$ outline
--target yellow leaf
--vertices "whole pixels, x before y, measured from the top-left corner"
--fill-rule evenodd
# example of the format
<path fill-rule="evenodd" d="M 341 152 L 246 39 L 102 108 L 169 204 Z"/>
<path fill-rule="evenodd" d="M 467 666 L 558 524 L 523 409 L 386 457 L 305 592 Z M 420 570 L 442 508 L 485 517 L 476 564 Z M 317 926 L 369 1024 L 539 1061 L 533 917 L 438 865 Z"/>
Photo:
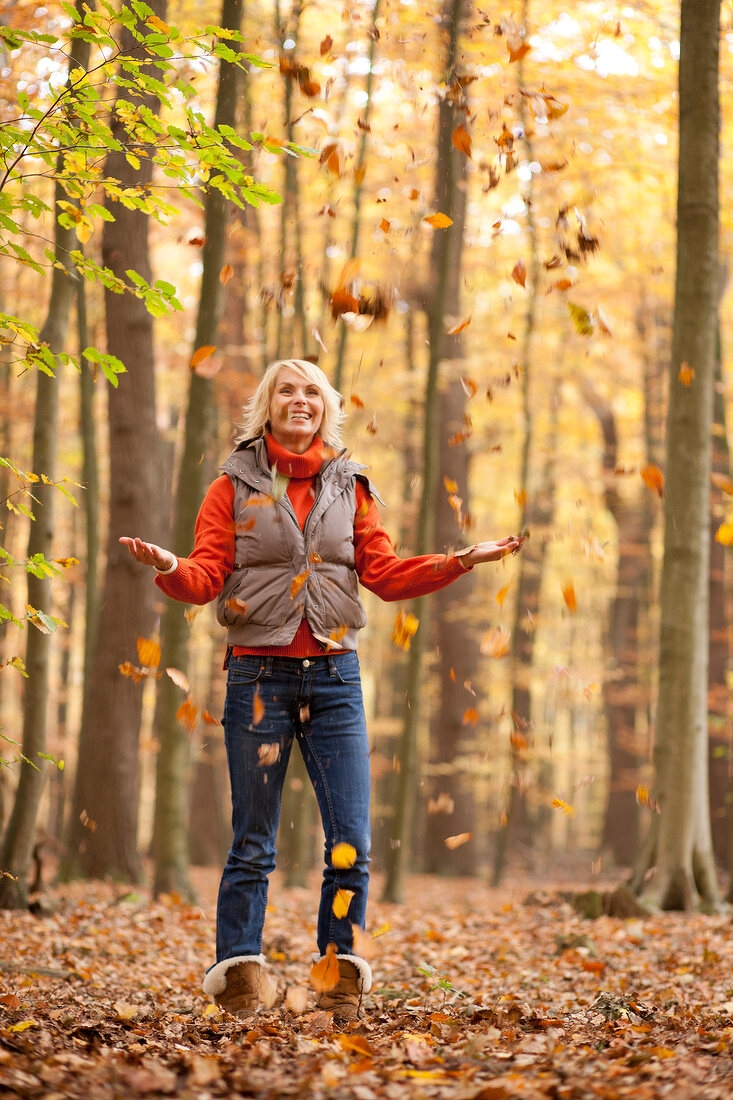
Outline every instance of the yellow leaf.
<path fill-rule="evenodd" d="M 29 1018 L 28 1020 L 22 1021 L 16 1024 L 9 1026 L 7 1030 L 13 1033 L 19 1033 L 31 1028 L 40 1026 L 37 1021 Z"/>
<path fill-rule="evenodd" d="M 79 559 L 72 557 L 66 557 L 60 558 L 53 559 L 54 563 L 58 564 L 65 569 L 75 565 L 79 564 Z"/>
<path fill-rule="evenodd" d="M 325 956 L 315 963 L 311 970 L 310 979 L 312 987 L 318 992 L 327 992 L 335 988 L 340 978 L 340 969 L 334 943 L 328 943 Z"/>
<path fill-rule="evenodd" d="M 453 224 L 453 220 L 446 215 L 440 212 L 424 217 L 424 221 L 431 225 L 434 229 L 447 228 Z"/>
<path fill-rule="evenodd" d="M 356 860 L 357 853 L 353 846 L 344 842 L 336 844 L 332 849 L 331 854 L 331 866 L 337 869 L 347 869 L 353 866 Z"/>
<path fill-rule="evenodd" d="M 496 600 L 497 604 L 501 607 L 502 606 L 507 593 L 510 586 L 507 584 L 498 591 L 496 595 Z"/>
<path fill-rule="evenodd" d="M 265 708 L 259 690 L 259 686 L 256 686 L 253 702 L 253 712 L 252 725 L 258 725 L 262 720 L 265 713 Z"/>
<path fill-rule="evenodd" d="M 566 813 L 571 815 L 574 814 L 574 810 L 572 806 L 568 804 L 563 800 L 559 798 L 553 798 L 552 803 L 552 807 L 563 810 Z"/>
<path fill-rule="evenodd" d="M 446 489 L 449 493 L 454 494 L 458 492 L 458 485 L 456 481 L 447 477 L 443 477 L 444 485 Z"/>
<path fill-rule="evenodd" d="M 159 644 L 153 640 L 140 637 L 137 637 L 137 645 L 138 657 L 141 664 L 149 668 L 157 668 L 160 662 L 161 656 L 161 650 Z"/>
<path fill-rule="evenodd" d="M 601 689 L 599 683 L 594 681 L 586 686 L 584 689 L 584 693 L 585 697 L 589 700 L 596 694 L 600 693 Z"/>
<path fill-rule="evenodd" d="M 567 582 L 562 590 L 564 600 L 568 609 L 571 613 L 575 613 L 577 610 L 577 601 L 573 583 L 571 582 Z"/>
<path fill-rule="evenodd" d="M 310 568 L 294 578 L 291 585 L 290 592 L 290 598 L 294 599 L 305 583 L 310 571 Z"/>
<path fill-rule="evenodd" d="M 711 473 L 710 478 L 713 485 L 721 490 L 728 495 L 733 495 L 733 480 L 726 474 L 715 471 Z"/>
<path fill-rule="evenodd" d="M 411 639 L 415 634 L 419 625 L 419 620 L 411 613 L 400 611 L 396 617 L 392 636 L 392 640 L 395 645 L 407 651 L 410 647 Z"/>
<path fill-rule="evenodd" d="M 571 315 L 576 331 L 581 335 L 587 336 L 592 335 L 595 329 L 595 325 L 592 316 L 583 307 L 571 302 L 567 302 L 568 309 Z"/>
<path fill-rule="evenodd" d="M 514 489 L 514 497 L 520 508 L 524 509 L 526 505 L 527 501 L 527 494 L 524 488 Z"/>
<path fill-rule="evenodd" d="M 156 30 L 157 30 L 166 35 L 170 33 L 170 27 L 161 19 L 157 15 L 153 14 L 146 20 L 146 24 Z"/>
<path fill-rule="evenodd" d="M 375 930 L 372 934 L 373 939 L 378 938 L 390 932 L 391 930 L 391 925 L 388 921 Z"/>
<path fill-rule="evenodd" d="M 341 919 L 347 916 L 351 900 L 354 895 L 354 890 L 338 889 L 333 901 L 332 908 L 334 915 L 337 919 Z"/>
<path fill-rule="evenodd" d="M 222 286 L 226 286 L 233 276 L 234 274 L 234 267 L 230 264 L 226 264 L 221 269 L 219 275 L 219 281 Z"/>
<path fill-rule="evenodd" d="M 728 522 L 721 524 L 715 535 L 715 540 L 723 545 L 729 546 L 733 544 L 733 522 Z"/>
<path fill-rule="evenodd" d="M 204 1009 L 201 1016 L 208 1018 L 209 1017 L 221 1015 L 223 1010 L 217 1005 L 213 1003 L 209 1003 Z"/>
<path fill-rule="evenodd" d="M 473 832 L 466 832 L 457 835 L 446 837 L 444 841 L 445 845 L 451 850 L 454 850 L 471 840 L 473 836 Z"/>

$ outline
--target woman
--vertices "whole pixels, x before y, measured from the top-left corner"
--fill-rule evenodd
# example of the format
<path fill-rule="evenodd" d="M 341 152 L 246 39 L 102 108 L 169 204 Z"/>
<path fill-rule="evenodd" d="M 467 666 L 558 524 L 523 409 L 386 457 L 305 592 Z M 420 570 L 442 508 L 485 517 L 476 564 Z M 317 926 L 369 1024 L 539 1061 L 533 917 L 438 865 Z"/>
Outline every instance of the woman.
<path fill-rule="evenodd" d="M 318 1005 L 343 1020 L 357 1017 L 361 997 L 371 986 L 370 966 L 354 953 L 352 925 L 364 928 L 369 871 L 369 752 L 356 650 L 358 632 L 367 622 L 357 582 L 386 600 L 404 600 L 441 589 L 479 562 L 496 561 L 521 547 L 519 536 L 481 543 L 451 557 L 432 555 L 403 560 L 396 555 L 378 516 L 374 491 L 362 470 L 341 451 L 343 414 L 340 398 L 318 366 L 296 359 L 271 363 L 245 410 L 244 429 L 219 478 L 211 485 L 198 515 L 193 553 L 186 559 L 137 538 L 121 538 L 136 559 L 157 569 L 156 584 L 171 598 L 200 605 L 218 597 L 218 620 L 227 627 L 227 689 L 223 721 L 232 792 L 234 838 L 220 885 L 217 913 L 217 961 L 206 973 L 203 989 L 226 1011 L 245 1014 L 257 1009 L 264 958 L 261 952 L 269 873 L 275 868 L 275 842 L 287 763 L 296 737 L 318 800 L 325 836 L 325 861 L 316 944 L 322 957 L 335 950 L 339 963 L 338 985 L 319 994 Z M 352 893 L 346 917 L 336 917 L 333 902 L 339 889 Z"/>

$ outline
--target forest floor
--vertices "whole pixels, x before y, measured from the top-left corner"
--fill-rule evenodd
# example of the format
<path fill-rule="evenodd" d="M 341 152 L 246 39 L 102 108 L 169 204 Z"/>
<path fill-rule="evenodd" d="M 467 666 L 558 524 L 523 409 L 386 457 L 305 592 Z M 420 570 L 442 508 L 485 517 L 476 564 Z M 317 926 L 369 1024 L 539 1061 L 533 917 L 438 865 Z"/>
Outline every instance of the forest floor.
<path fill-rule="evenodd" d="M 270 1007 L 246 1023 L 209 1008 L 200 988 L 203 969 L 212 961 L 217 871 L 195 872 L 201 905 L 189 906 L 172 897 L 154 903 L 144 891 L 89 882 L 50 889 L 44 896 L 45 913 L 0 912 L 0 1097 L 82 1098 L 88 1100 L 136 1097 L 297 1097 L 301 1100 L 517 1100 L 607 1098 L 713 1100 L 733 1097 L 733 926 L 730 917 L 670 914 L 642 919 L 584 918 L 576 915 L 564 887 L 515 882 L 497 891 L 473 879 L 412 878 L 404 907 L 372 901 L 369 918 L 375 980 L 358 1022 L 340 1029 L 316 1006 L 308 984 L 318 887 L 287 889 L 274 877 L 266 930 L 267 969 L 275 981 Z"/>

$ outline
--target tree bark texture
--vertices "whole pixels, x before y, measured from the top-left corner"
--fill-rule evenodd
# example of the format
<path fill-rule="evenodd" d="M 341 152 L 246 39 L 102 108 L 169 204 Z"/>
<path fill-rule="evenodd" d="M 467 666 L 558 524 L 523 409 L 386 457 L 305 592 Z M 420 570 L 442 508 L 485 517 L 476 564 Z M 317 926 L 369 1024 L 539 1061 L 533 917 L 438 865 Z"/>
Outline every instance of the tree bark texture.
<path fill-rule="evenodd" d="M 660 806 L 656 870 L 643 895 L 663 908 L 691 908 L 701 899 L 708 906 L 718 901 L 711 842 L 707 766 L 707 712 L 710 536 L 709 484 L 718 302 L 718 206 L 719 106 L 718 100 L 719 0 L 682 0 L 679 87 L 679 144 L 677 268 L 667 436 L 664 553 L 660 599 L 661 606 L 656 758 Z M 683 363 L 695 372 L 691 384 L 686 386 L 679 377 Z"/>
<path fill-rule="evenodd" d="M 156 457 L 158 444 L 155 411 L 153 321 L 142 300 L 131 294 L 117 295 L 105 291 L 107 350 L 121 359 L 127 368 L 109 402 L 110 505 L 106 571 L 92 674 L 85 690 L 75 789 L 64 872 L 69 875 L 137 880 L 140 872 L 137 845 L 138 805 L 138 742 L 142 708 L 142 685 L 120 675 L 119 664 L 136 660 L 137 637 L 149 637 L 153 627 L 153 588 L 149 569 L 136 563 L 118 540 L 121 534 L 140 535 L 159 542 L 157 492 L 160 483 Z M 147 216 L 114 203 L 115 222 L 104 222 L 102 249 L 104 263 L 121 278 L 130 267 L 151 281 Z M 129 166 L 123 151 L 108 155 L 106 172 L 129 187 L 145 186 L 151 180 L 151 158 L 142 158 L 139 170 Z M 154 0 L 150 5 L 157 17 L 166 20 L 166 0 Z M 124 30 L 120 35 L 125 52 L 135 53 L 136 43 Z M 148 95 L 144 99 L 151 112 L 160 109 L 158 99 Z"/>

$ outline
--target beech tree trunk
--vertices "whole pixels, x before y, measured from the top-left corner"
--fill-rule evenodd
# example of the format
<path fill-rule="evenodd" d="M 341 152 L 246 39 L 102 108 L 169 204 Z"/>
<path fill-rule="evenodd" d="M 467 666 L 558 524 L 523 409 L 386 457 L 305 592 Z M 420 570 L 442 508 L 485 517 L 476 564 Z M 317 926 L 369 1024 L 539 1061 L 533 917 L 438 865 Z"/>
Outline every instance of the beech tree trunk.
<path fill-rule="evenodd" d="M 175 892 L 184 898 L 193 899 L 193 892 L 188 873 L 188 833 L 187 826 L 189 753 L 188 736 L 177 720 L 176 713 L 182 700 L 180 689 L 165 675 L 160 682 L 155 723 L 160 749 L 157 757 L 154 844 L 154 894 Z M 190 372 L 183 453 L 178 473 L 172 548 L 177 555 L 184 556 L 190 552 L 196 517 L 205 489 L 205 481 L 211 464 L 200 461 L 216 442 L 212 381 Z M 222 289 L 219 277 L 225 259 L 228 212 L 227 199 L 213 187 L 206 195 L 202 277 L 194 348 L 217 345 L 219 322 L 222 310 Z M 164 665 L 186 671 L 188 665 L 189 629 L 181 603 L 166 600 L 161 636 Z M 234 126 L 238 91 L 238 66 L 221 61 L 214 125 Z M 242 15 L 242 0 L 223 0 L 221 19 L 223 28 L 239 31 Z"/>
<path fill-rule="evenodd" d="M 666 909 L 690 909 L 699 902 L 714 907 L 718 899 L 710 826 L 707 763 L 707 715 L 710 535 L 709 485 L 718 303 L 718 192 L 719 133 L 718 68 L 720 0 L 682 0 L 679 84 L 679 144 L 677 269 L 667 437 L 664 555 L 661 583 L 660 674 L 655 757 L 660 810 L 655 870 L 641 897 Z"/>
<path fill-rule="evenodd" d="M 28 887 L 40 800 L 48 768 L 55 765 L 38 758 L 46 748 L 49 689 L 49 660 L 51 636 L 28 623 L 25 663 L 28 676 L 24 693 L 22 753 L 26 759 L 20 764 L 20 776 L 13 806 L 0 849 L 0 870 L 8 873 L 0 879 L 0 908 L 25 908 L 28 903 Z M 76 292 L 74 266 L 67 256 L 76 243 L 75 230 L 61 226 L 57 220 L 54 227 L 54 249 L 64 267 L 52 270 L 50 301 L 39 339 L 55 353 L 65 351 L 71 306 Z M 50 376 L 38 370 L 33 440 L 33 472 L 55 479 L 59 418 L 59 381 L 56 375 Z M 52 486 L 39 483 L 34 488 L 34 521 L 30 526 L 27 554 L 29 558 L 39 553 L 49 558 L 54 530 L 54 507 L 56 491 Z M 28 604 L 39 610 L 47 610 L 52 602 L 51 579 L 28 573 Z M 90 50 L 87 43 L 75 38 L 71 45 L 69 68 L 87 68 Z M 55 188 L 56 203 L 68 197 L 58 182 Z M 63 173 L 65 158 L 61 153 L 57 161 L 59 176 Z"/>
<path fill-rule="evenodd" d="M 731 825 L 731 737 L 733 718 L 727 674 L 730 657 L 729 635 L 730 601 L 726 577 L 726 548 L 715 539 L 715 534 L 725 515 L 724 508 L 712 510 L 710 532 L 710 623 L 708 693 L 709 731 L 709 760 L 711 823 L 714 852 L 719 865 L 729 867 L 733 849 L 730 843 Z M 730 454 L 728 445 L 724 385 L 722 374 L 720 336 L 718 332 L 716 355 L 712 472 L 725 477 L 730 477 Z"/>
<path fill-rule="evenodd" d="M 398 756 L 400 767 L 395 812 L 391 825 L 390 847 L 387 853 L 384 899 L 398 904 L 404 901 L 405 877 L 412 853 L 412 832 L 417 785 L 418 744 L 417 739 L 420 717 L 421 680 L 424 674 L 423 663 L 428 623 L 426 598 L 422 597 L 413 602 L 411 611 L 421 623 L 411 642 L 407 678 L 407 696 Z M 452 239 L 456 224 L 438 232 L 433 244 L 432 267 L 435 280 L 429 294 L 429 360 L 426 380 L 423 419 L 422 490 L 415 554 L 422 555 L 431 546 L 435 527 L 435 503 L 439 472 L 438 453 L 435 443 L 439 426 L 438 379 L 444 346 L 444 318 L 454 250 Z M 443 19 L 448 35 L 445 71 L 450 86 L 454 72 L 463 0 L 447 0 Z M 438 157 L 436 168 L 436 192 L 445 195 L 451 203 L 455 202 L 451 145 L 441 141 L 439 132 Z"/>
<path fill-rule="evenodd" d="M 85 688 L 76 782 L 63 872 L 66 876 L 109 877 L 137 881 L 140 871 L 137 844 L 138 806 L 138 747 L 143 685 L 120 675 L 119 664 L 137 658 L 137 637 L 149 637 L 153 627 L 153 589 L 149 569 L 138 564 L 118 541 L 120 534 L 139 535 L 159 542 L 157 491 L 159 487 L 155 409 L 153 322 L 142 301 L 131 294 L 117 295 L 105 291 L 107 350 L 121 359 L 127 368 L 109 402 L 110 503 L 106 569 L 96 648 L 90 678 Z M 114 203 L 114 222 L 104 222 L 102 249 L 104 262 L 121 278 L 130 267 L 151 281 L 147 216 Z M 121 151 L 108 154 L 106 172 L 127 187 L 145 186 L 151 180 L 151 158 L 141 158 L 141 168 L 132 168 Z M 124 51 L 134 55 L 137 43 L 126 30 L 119 31 Z M 166 0 L 150 0 L 155 16 L 166 21 Z M 142 100 L 151 111 L 159 110 L 158 98 L 146 95 Z"/>

